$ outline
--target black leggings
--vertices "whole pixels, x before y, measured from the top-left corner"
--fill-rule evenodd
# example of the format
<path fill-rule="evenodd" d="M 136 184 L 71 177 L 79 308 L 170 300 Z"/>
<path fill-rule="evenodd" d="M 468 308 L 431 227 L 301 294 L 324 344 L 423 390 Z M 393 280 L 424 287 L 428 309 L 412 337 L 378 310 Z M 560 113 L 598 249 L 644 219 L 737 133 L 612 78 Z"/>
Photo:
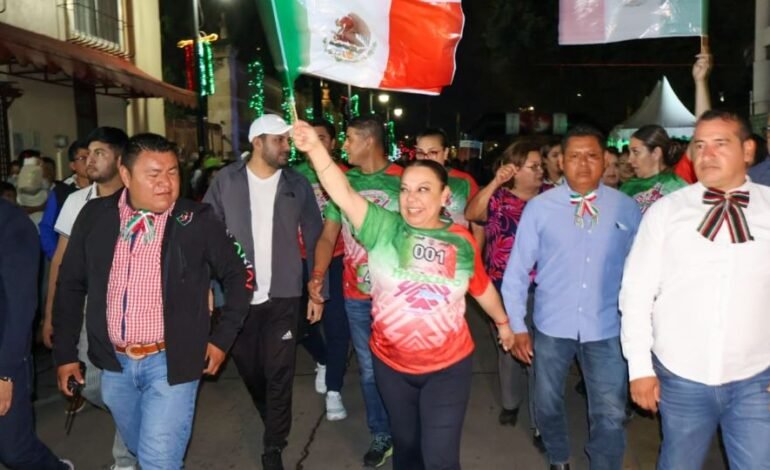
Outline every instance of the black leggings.
<path fill-rule="evenodd" d="M 460 442 L 464 417 L 470 393 L 472 374 L 471 355 L 445 369 L 430 373 L 417 375 L 402 373 L 393 369 L 374 356 L 373 361 L 376 382 L 389 415 L 394 449 L 393 470 L 459 470 Z"/>

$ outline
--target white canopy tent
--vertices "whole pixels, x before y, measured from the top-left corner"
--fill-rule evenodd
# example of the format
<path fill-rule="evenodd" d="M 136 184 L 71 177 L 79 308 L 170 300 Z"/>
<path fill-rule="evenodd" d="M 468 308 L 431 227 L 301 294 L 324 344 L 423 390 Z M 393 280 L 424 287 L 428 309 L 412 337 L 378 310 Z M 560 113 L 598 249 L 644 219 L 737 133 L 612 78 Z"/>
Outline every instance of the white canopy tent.
<path fill-rule="evenodd" d="M 639 109 L 635 112 L 624 122 L 613 129 L 610 136 L 610 141 L 628 141 L 633 133 L 642 126 L 650 124 L 656 124 L 665 128 L 670 137 L 685 138 L 690 138 L 693 134 L 696 118 L 681 102 L 664 75 L 657 83 L 650 95 L 646 97 Z"/>

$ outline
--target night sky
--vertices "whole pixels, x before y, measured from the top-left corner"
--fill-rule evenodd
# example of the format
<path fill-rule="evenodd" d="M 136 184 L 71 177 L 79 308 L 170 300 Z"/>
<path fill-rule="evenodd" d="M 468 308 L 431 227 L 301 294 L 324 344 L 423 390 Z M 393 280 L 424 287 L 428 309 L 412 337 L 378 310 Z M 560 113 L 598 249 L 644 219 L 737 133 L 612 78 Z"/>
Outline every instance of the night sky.
<path fill-rule="evenodd" d="M 438 97 L 391 93 L 390 107 L 404 107 L 405 115 L 397 124 L 399 135 L 413 134 L 427 124 L 444 127 L 451 137 L 455 136 L 457 114 L 460 113 L 460 128 L 464 132 L 474 129 L 485 114 L 489 118 L 531 106 L 542 113 L 567 112 L 572 120 L 587 120 L 608 130 L 635 110 L 662 75 L 666 75 L 683 103 L 692 111 L 694 88 L 691 75 L 691 65 L 700 49 L 700 39 L 696 37 L 630 41 L 603 45 L 559 47 L 558 42 L 558 0 L 463 0 L 466 24 L 457 54 L 457 70 L 454 83 Z M 709 32 L 715 67 L 710 80 L 713 104 L 748 114 L 752 75 L 755 6 L 753 0 L 711 1 Z M 274 74 L 256 8 L 256 0 L 201 0 L 203 13 L 202 30 L 216 31 L 223 13 L 233 44 L 239 49 L 239 59 L 247 61 L 259 56 L 267 65 L 267 74 Z M 164 42 L 164 79 L 183 87 L 182 55 L 174 43 L 192 29 L 191 6 L 187 9 L 177 0 L 160 0 Z M 368 110 L 367 91 L 355 90 L 361 95 L 362 111 Z M 346 86 L 331 86 L 335 99 L 345 92 Z M 307 80 L 300 80 L 299 87 L 307 86 Z"/>

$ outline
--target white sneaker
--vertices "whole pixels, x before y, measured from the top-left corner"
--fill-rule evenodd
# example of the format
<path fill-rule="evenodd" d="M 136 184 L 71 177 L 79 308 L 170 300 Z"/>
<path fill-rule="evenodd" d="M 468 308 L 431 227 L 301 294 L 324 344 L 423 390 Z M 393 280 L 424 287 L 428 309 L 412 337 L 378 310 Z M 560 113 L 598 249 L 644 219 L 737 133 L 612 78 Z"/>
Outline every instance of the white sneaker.
<path fill-rule="evenodd" d="M 331 391 L 326 394 L 326 416 L 327 420 L 332 421 L 342 420 L 347 417 L 347 413 L 342 401 L 341 394 L 338 392 Z"/>
<path fill-rule="evenodd" d="M 326 379 L 326 365 L 317 364 L 316 371 L 315 384 L 315 388 L 316 392 L 320 394 L 324 394 L 327 392 Z"/>

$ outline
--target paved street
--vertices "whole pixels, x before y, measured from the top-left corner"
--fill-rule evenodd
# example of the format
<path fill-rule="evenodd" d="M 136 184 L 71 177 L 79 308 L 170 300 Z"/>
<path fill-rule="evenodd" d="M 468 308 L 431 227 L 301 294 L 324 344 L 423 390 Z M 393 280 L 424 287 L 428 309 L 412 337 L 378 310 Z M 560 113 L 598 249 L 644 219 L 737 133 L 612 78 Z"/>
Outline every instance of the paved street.
<path fill-rule="evenodd" d="M 324 419 L 324 397 L 315 393 L 313 364 L 304 350 L 298 353 L 298 370 L 294 390 L 294 417 L 289 446 L 284 453 L 284 463 L 287 469 L 358 469 L 369 442 L 355 359 L 351 361 L 342 395 L 349 414 L 346 420 L 331 423 Z M 470 312 L 469 319 L 477 344 L 474 360 L 473 388 L 465 422 L 462 446 L 462 463 L 465 470 L 486 469 L 547 469 L 544 457 L 532 446 L 527 411 L 523 409 L 516 427 L 500 426 L 497 422 L 499 395 L 497 381 L 495 352 L 486 326 L 476 312 Z M 261 451 L 262 424 L 232 363 L 217 380 L 205 382 L 201 388 L 193 434 L 186 461 L 186 469 L 257 469 Z M 78 415 L 71 436 L 66 436 L 63 429 L 65 403 L 56 393 L 49 353 L 38 354 L 38 401 L 36 405 L 39 435 L 58 455 L 71 459 L 78 469 L 107 469 L 111 463 L 111 449 L 114 427 L 108 414 L 89 405 Z M 657 421 L 636 415 L 628 426 L 628 447 L 625 469 L 653 469 L 659 442 Z M 576 371 L 568 380 L 567 395 L 572 442 L 573 469 L 588 469 L 588 462 L 582 450 L 587 434 L 584 398 L 573 391 L 578 378 Z M 705 468 L 717 470 L 726 468 L 715 442 Z M 391 470 L 390 462 L 381 469 Z"/>

